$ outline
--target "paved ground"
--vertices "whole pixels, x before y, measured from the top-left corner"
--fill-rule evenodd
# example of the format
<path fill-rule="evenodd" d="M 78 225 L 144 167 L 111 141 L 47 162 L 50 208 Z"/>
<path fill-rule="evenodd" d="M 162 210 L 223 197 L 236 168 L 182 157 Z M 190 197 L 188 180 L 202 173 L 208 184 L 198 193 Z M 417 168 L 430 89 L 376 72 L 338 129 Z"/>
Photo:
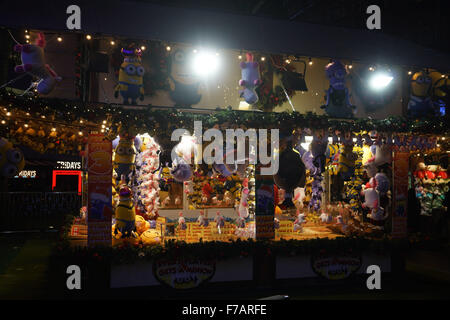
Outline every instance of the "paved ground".
<path fill-rule="evenodd" d="M 370 291 L 365 288 L 365 279 L 358 279 L 345 285 L 335 285 L 329 286 L 319 285 L 284 286 L 276 289 L 254 288 L 240 288 L 240 290 L 232 290 L 234 294 L 217 292 L 213 295 L 206 293 L 191 293 L 185 298 L 212 299 L 256 299 L 278 294 L 286 295 L 295 300 L 326 299 L 450 299 L 450 246 L 444 251 L 416 251 L 408 254 L 406 262 L 406 272 L 401 275 L 387 275 L 382 277 L 382 290 L 376 291 Z M 20 299 L 59 298 L 49 288 L 47 270 L 51 244 L 55 241 L 55 234 L 49 233 L 30 233 L 28 234 L 0 234 L 0 299 Z M 184 298 L 174 296 L 170 292 L 153 297 L 147 295 L 148 289 L 143 288 L 135 290 L 112 290 L 106 294 L 109 298 L 129 297 L 166 299 L 164 298 Z"/>

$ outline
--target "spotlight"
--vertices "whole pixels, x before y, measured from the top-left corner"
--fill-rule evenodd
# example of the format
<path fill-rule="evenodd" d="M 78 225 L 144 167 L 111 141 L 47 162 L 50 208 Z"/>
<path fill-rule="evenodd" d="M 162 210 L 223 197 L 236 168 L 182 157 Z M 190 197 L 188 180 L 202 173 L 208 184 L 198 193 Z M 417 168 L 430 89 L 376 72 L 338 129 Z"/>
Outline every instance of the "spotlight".
<path fill-rule="evenodd" d="M 374 67 L 370 66 L 369 69 L 369 71 L 374 71 L 375 70 Z"/>
<path fill-rule="evenodd" d="M 408 75 L 411 75 L 412 73 L 412 71 L 408 71 Z"/>
<path fill-rule="evenodd" d="M 166 48 L 167 51 L 170 51 L 171 49 L 170 45 L 169 47 L 168 45 Z"/>
<path fill-rule="evenodd" d="M 219 67 L 219 59 L 217 55 L 213 53 L 205 51 L 202 51 L 193 58 L 193 69 L 195 73 L 201 76 L 206 76 L 210 74 L 216 72 Z"/>
<path fill-rule="evenodd" d="M 89 40 L 93 39 L 92 38 L 91 35 L 87 34 L 89 35 L 86 35 L 86 39 Z"/>
<path fill-rule="evenodd" d="M 291 61 L 288 59 L 287 59 L 284 61 L 288 64 L 290 64 Z"/>
<path fill-rule="evenodd" d="M 113 41 L 110 41 L 110 44 L 114 46 L 115 45 L 115 41 L 111 40 Z"/>
<path fill-rule="evenodd" d="M 263 57 L 265 56 L 261 57 L 261 61 L 265 61 L 265 57 Z"/>
<path fill-rule="evenodd" d="M 4 120 L 2 120 L 1 123 L 4 124 L 7 122 Z"/>
<path fill-rule="evenodd" d="M 376 73 L 370 77 L 369 83 L 370 87 L 374 90 L 381 90 L 385 88 L 390 84 L 393 79 L 393 77 L 388 74 L 384 73 Z"/>
<path fill-rule="evenodd" d="M 11 112 L 7 112 L 6 115 L 7 116 L 11 116 Z"/>
<path fill-rule="evenodd" d="M 309 58 L 309 60 L 308 64 L 311 66 L 313 63 L 313 62 L 311 58 Z"/>
<path fill-rule="evenodd" d="M 146 50 L 146 47 L 145 46 L 141 46 L 141 50 L 144 51 Z"/>
<path fill-rule="evenodd" d="M 61 36 L 58 36 L 57 39 L 58 42 L 62 42 L 62 40 L 63 40 Z"/>
<path fill-rule="evenodd" d="M 242 59 L 242 55 L 239 55 L 238 58 L 240 61 Z"/>
<path fill-rule="evenodd" d="M 25 37 L 26 39 L 30 39 L 30 35 L 26 34 Z"/>

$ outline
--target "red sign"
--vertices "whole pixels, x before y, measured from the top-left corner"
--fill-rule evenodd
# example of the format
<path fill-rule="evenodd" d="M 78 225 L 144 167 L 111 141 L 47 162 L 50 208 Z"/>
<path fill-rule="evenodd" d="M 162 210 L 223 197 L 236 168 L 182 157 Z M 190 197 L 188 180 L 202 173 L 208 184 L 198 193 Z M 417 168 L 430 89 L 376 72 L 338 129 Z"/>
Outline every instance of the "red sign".
<path fill-rule="evenodd" d="M 88 246 L 103 245 L 110 246 L 112 241 L 111 231 L 112 217 L 112 142 L 105 139 L 104 134 L 90 134 L 88 138 L 88 221 Z"/>
<path fill-rule="evenodd" d="M 393 165 L 393 200 L 392 225 L 392 238 L 402 238 L 407 236 L 407 209 L 408 187 L 409 156 L 410 154 L 406 152 L 394 152 Z"/>

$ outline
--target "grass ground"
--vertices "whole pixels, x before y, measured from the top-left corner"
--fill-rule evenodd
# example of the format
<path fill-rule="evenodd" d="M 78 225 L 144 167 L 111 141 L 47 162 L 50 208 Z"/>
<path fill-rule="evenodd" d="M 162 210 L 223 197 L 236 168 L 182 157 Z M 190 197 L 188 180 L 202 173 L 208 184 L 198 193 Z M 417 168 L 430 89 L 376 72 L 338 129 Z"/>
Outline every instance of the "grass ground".
<path fill-rule="evenodd" d="M 415 251 L 408 254 L 406 261 L 406 271 L 400 275 L 387 275 L 382 277 L 382 290 L 367 291 L 364 278 L 358 279 L 350 283 L 327 285 L 299 285 L 279 286 L 275 289 L 253 288 L 241 288 L 230 293 L 216 293 L 212 296 L 206 292 L 190 293 L 188 297 L 180 297 L 194 299 L 257 299 L 277 294 L 288 295 L 291 300 L 344 299 L 450 299 L 450 247 L 443 251 L 436 252 L 426 251 Z M 26 233 L 24 234 L 0 234 L 0 299 L 33 299 L 62 298 L 51 290 L 49 285 L 48 264 L 51 246 L 56 238 L 54 233 Z M 146 288 L 139 288 L 135 290 L 110 290 L 105 296 L 112 298 L 126 297 L 153 298 L 159 299 L 174 298 L 180 298 L 170 293 L 153 297 L 149 296 Z"/>

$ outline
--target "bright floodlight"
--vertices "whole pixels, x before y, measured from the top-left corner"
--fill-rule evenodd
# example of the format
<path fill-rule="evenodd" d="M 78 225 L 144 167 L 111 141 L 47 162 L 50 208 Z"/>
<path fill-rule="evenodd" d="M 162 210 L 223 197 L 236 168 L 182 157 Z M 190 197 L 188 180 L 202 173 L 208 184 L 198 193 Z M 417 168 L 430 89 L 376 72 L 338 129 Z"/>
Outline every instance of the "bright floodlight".
<path fill-rule="evenodd" d="M 377 73 L 373 75 L 372 75 L 369 82 L 370 87 L 374 90 L 381 90 L 387 87 L 389 84 L 393 79 L 393 77 L 389 75 L 381 73 Z"/>
<path fill-rule="evenodd" d="M 214 53 L 202 51 L 196 53 L 193 60 L 193 69 L 196 74 L 202 76 L 206 76 L 216 72 L 219 66 L 219 56 Z"/>

